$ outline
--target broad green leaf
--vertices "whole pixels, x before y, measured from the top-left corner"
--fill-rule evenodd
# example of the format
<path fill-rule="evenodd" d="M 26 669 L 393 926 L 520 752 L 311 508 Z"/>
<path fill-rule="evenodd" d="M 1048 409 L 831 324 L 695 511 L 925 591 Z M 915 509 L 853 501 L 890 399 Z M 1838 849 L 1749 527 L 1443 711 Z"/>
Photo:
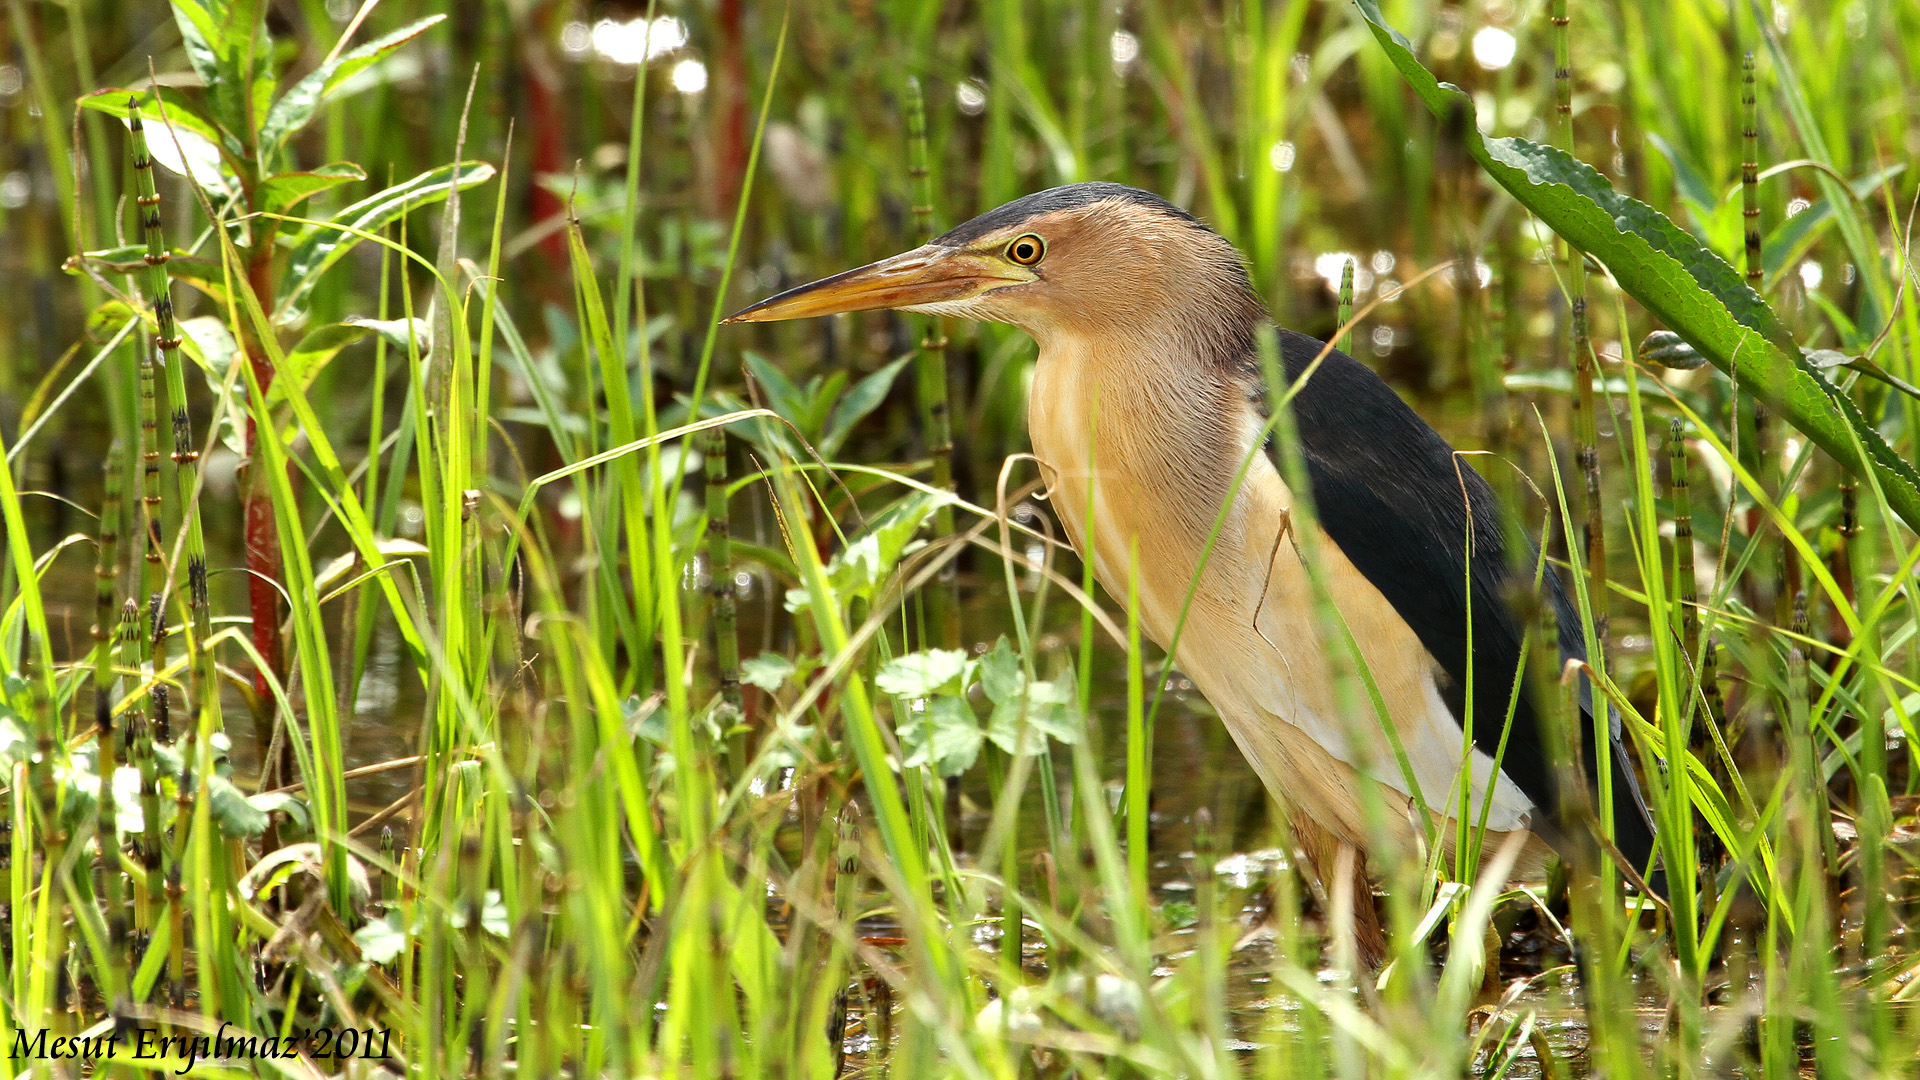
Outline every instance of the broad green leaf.
<path fill-rule="evenodd" d="M 1804 361 L 1786 327 L 1728 264 L 1656 210 L 1618 192 L 1592 168 L 1560 150 L 1517 138 L 1484 138 L 1473 120 L 1472 98 L 1456 86 L 1440 83 L 1416 58 L 1408 41 L 1384 21 L 1376 0 L 1357 0 L 1364 19 L 1403 78 L 1437 117 L 1466 121 L 1447 124 L 1491 177 L 1569 243 L 1603 263 L 1625 291 L 1722 371 L 1727 372 L 1852 472 L 1872 472 L 1888 503 L 1910 524 L 1920 528 L 1920 472 L 1898 455 L 1851 401 Z"/>
<path fill-rule="evenodd" d="M 818 448 L 824 457 L 833 459 L 856 423 L 872 412 L 883 402 L 900 371 L 915 355 L 910 354 L 886 365 L 863 379 L 833 405 L 819 440 Z"/>
<path fill-rule="evenodd" d="M 216 147 L 226 146 L 229 137 L 191 101 L 172 88 L 162 88 L 159 94 L 160 105 L 156 105 L 154 88 L 142 89 L 107 88 L 81 96 L 78 100 L 79 107 L 127 121 L 133 114 L 133 105 L 137 104 L 146 127 L 150 149 L 155 149 L 154 144 L 171 141 L 170 129 L 191 134 Z"/>
<path fill-rule="evenodd" d="M 286 139 L 306 125 L 318 109 L 337 93 L 344 83 L 388 54 L 445 19 L 446 15 L 433 15 L 355 48 L 318 67 L 288 89 L 267 113 L 261 132 L 260 142 L 263 152 L 271 156 Z"/>
<path fill-rule="evenodd" d="M 342 184 L 366 180 L 366 174 L 356 165 L 350 162 L 334 162 L 312 170 L 278 174 L 263 181 L 255 195 L 255 203 L 259 209 L 269 213 L 286 213 L 310 196 Z"/>
<path fill-rule="evenodd" d="M 976 762 L 983 740 L 983 735 L 977 719 L 965 700 L 955 697 L 937 697 L 926 702 L 924 710 L 910 713 L 897 729 L 905 757 L 902 764 L 907 767 L 932 767 L 940 777 L 949 778 L 962 774 Z"/>
<path fill-rule="evenodd" d="M 263 833 L 268 823 L 267 813 L 251 804 L 248 797 L 224 777 L 217 774 L 206 779 L 210 796 L 212 817 L 221 832 L 230 838 L 241 839 L 257 836 Z"/>
<path fill-rule="evenodd" d="M 746 660 L 741 667 L 741 681 L 770 693 L 776 693 L 795 670 L 793 663 L 786 656 L 764 651 L 760 656 Z"/>
<path fill-rule="evenodd" d="M 930 695 L 962 678 L 970 664 L 965 650 L 933 649 L 899 656 L 881 667 L 875 683 L 882 692 L 896 696 L 921 697 Z"/>
<path fill-rule="evenodd" d="M 435 168 L 342 209 L 330 220 L 365 233 L 375 233 L 405 213 L 446 199 L 455 184 L 463 191 L 492 179 L 496 171 L 488 163 L 472 161 Z M 298 238 L 288 265 L 284 295 L 274 313 L 275 320 L 283 323 L 303 309 L 305 301 L 322 275 L 363 239 L 360 235 L 338 228 L 311 226 Z"/>
<path fill-rule="evenodd" d="M 154 161 L 175 174 L 190 175 L 203 189 L 215 195 L 228 196 L 238 189 L 236 166 L 239 144 L 219 126 L 175 93 L 163 93 L 164 117 L 154 102 L 152 90 L 107 89 L 79 98 L 79 107 L 109 115 L 130 123 L 135 102 L 139 105 L 146 132 L 148 149 Z"/>

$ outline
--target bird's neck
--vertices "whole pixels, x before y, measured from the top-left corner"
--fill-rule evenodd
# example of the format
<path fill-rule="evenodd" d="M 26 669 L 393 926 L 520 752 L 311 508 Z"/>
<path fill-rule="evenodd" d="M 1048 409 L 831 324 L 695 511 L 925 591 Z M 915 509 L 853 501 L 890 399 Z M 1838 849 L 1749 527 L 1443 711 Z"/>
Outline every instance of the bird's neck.
<path fill-rule="evenodd" d="M 1150 631 L 1174 620 L 1217 521 L 1222 522 L 1217 544 L 1238 544 L 1245 529 L 1250 489 L 1246 487 L 1223 522 L 1219 514 L 1257 438 L 1258 420 L 1248 402 L 1245 371 L 1218 358 L 1219 345 L 1184 334 L 1176 321 L 1143 319 L 1113 333 L 1035 334 L 1042 348 L 1029 397 L 1029 429 L 1035 453 L 1044 464 L 1055 510 L 1080 551 L 1092 553 L 1101 582 L 1116 595 L 1125 595 L 1132 565 L 1140 567 L 1139 585 Z M 1202 588 L 1231 591 L 1244 587 L 1244 582 L 1224 580 L 1210 568 Z M 1272 473 L 1257 453 L 1253 465 Z"/>

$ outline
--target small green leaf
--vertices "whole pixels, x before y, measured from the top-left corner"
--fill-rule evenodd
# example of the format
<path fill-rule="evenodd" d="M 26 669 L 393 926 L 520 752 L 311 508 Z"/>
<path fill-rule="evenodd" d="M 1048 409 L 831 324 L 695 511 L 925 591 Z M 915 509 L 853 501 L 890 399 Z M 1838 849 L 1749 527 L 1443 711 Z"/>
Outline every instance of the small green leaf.
<path fill-rule="evenodd" d="M 806 403 L 804 395 L 777 365 L 755 352 L 747 351 L 743 358 L 744 365 L 763 393 L 768 407 L 790 422 L 804 434 L 807 430 L 804 423 Z M 761 442 L 767 447 L 793 451 L 790 442 L 791 433 L 783 424 L 762 420 L 753 423 Z"/>
<path fill-rule="evenodd" d="M 1021 731 L 1023 723 L 1044 735 L 1070 745 L 1076 742 L 1079 734 L 1070 706 L 1075 698 L 1075 689 L 1069 680 L 1033 683 L 1023 695 L 995 705 L 987 726 L 987 737 L 1007 753 L 1034 752 L 1039 746 L 1031 740 L 1022 746 Z"/>
<path fill-rule="evenodd" d="M 305 126 L 320 107 L 339 92 L 343 84 L 393 51 L 445 19 L 446 15 L 434 15 L 418 21 L 375 40 L 355 48 L 318 67 L 292 86 L 268 111 L 261 132 L 260 142 L 265 153 L 272 155 L 287 138 Z"/>
<path fill-rule="evenodd" d="M 1025 675 L 1020 656 L 1012 650 L 1006 636 L 1002 635 L 980 662 L 981 683 L 986 696 L 996 704 L 1017 702 L 1025 686 Z"/>
<path fill-rule="evenodd" d="M 741 667 L 741 681 L 770 693 L 776 693 L 795 670 L 792 662 L 787 657 L 770 652 L 764 652 L 759 656 L 745 661 Z"/>
<path fill-rule="evenodd" d="M 182 320 L 179 325 L 183 338 L 183 345 L 190 356 L 210 374 L 223 379 L 239 349 L 226 322 L 218 316 L 206 315 Z"/>
<path fill-rule="evenodd" d="M 352 935 L 364 961 L 377 965 L 384 965 L 398 958 L 408 946 L 411 937 L 398 910 L 390 910 L 380 917 L 369 921 Z"/>
<path fill-rule="evenodd" d="M 322 274 L 362 240 L 361 233 L 375 233 L 402 215 L 446 199 L 456 184 L 462 191 L 486 182 L 495 175 L 494 167 L 484 162 L 469 161 L 460 164 L 438 167 L 338 211 L 331 221 L 356 231 L 314 225 L 299 235 L 289 262 L 284 296 L 274 313 L 275 320 L 283 323 L 303 309 L 304 303 Z"/>
<path fill-rule="evenodd" d="M 1642 360 L 1674 370 L 1692 370 L 1704 365 L 1706 360 L 1677 334 L 1667 330 L 1657 330 L 1648 334 L 1637 349 L 1637 354 Z"/>
<path fill-rule="evenodd" d="M 262 183 L 255 196 L 256 203 L 263 212 L 285 214 L 312 195 L 339 185 L 366 180 L 366 175 L 358 166 L 348 162 L 334 162 L 310 171 L 282 173 L 269 178 Z"/>
<path fill-rule="evenodd" d="M 0 763 L 11 766 L 30 759 L 33 753 L 33 742 L 10 709 L 0 715 Z"/>
<path fill-rule="evenodd" d="M 904 767 L 931 767 L 943 778 L 958 776 L 974 764 L 984 740 L 977 719 L 964 700 L 956 697 L 937 697 L 926 702 L 924 710 L 912 712 L 897 730 L 905 756 Z"/>
<path fill-rule="evenodd" d="M 932 649 L 895 658 L 881 667 L 875 683 L 883 693 L 917 698 L 930 695 L 960 679 L 970 664 L 965 650 Z"/>
<path fill-rule="evenodd" d="M 367 335 L 369 329 L 351 322 L 324 325 L 306 333 L 296 345 L 286 353 L 284 374 L 299 378 L 304 386 L 342 350 Z"/>
<path fill-rule="evenodd" d="M 364 328 L 386 339 L 389 345 L 404 352 L 414 347 L 421 356 L 431 353 L 431 328 L 426 320 L 419 318 L 407 319 L 381 320 L 355 316 L 344 321 L 349 325 Z"/>

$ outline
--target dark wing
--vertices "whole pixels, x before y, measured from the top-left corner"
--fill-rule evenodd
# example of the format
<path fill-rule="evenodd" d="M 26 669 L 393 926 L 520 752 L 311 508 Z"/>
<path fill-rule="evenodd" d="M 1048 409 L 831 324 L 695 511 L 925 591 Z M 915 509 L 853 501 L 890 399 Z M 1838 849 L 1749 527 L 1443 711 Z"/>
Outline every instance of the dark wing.
<path fill-rule="evenodd" d="M 1407 623 L 1452 682 L 1442 693 L 1458 722 L 1464 715 L 1468 651 L 1466 537 L 1471 506 L 1473 549 L 1471 572 L 1472 653 L 1476 747 L 1493 754 L 1521 659 L 1522 635 L 1502 594 L 1510 569 L 1497 501 L 1484 479 L 1372 371 L 1337 349 L 1329 354 L 1293 401 L 1297 425 L 1318 518 L 1329 537 Z M 1533 702 L 1521 695 L 1501 769 L 1531 800 L 1557 818 L 1560 803 L 1544 730 Z M 1618 847 L 1636 866 L 1645 866 L 1653 847 L 1653 829 L 1621 736 L 1620 719 L 1609 709 L 1614 777 L 1612 809 Z M 1579 619 L 1556 575 L 1546 573 L 1547 601 L 1555 606 L 1563 657 L 1585 658 Z M 1322 341 L 1281 329 L 1280 346 L 1287 379 L 1296 380 L 1323 348 Z M 1586 776 L 1597 776 L 1591 721 L 1581 726 Z M 1517 565 L 1532 568 L 1538 552 L 1530 539 Z M 1540 822 L 1542 835 L 1554 840 L 1553 822 Z M 1591 694 L 1583 692 L 1583 706 L 1591 716 Z"/>

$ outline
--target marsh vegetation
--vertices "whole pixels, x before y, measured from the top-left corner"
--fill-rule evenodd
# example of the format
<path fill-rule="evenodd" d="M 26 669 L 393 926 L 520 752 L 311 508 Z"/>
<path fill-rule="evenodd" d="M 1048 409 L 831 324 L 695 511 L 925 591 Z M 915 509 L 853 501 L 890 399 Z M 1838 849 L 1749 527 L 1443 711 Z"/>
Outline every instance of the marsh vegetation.
<path fill-rule="evenodd" d="M 622 3 L 575 0 L 8 0 L 0 44 L 0 525 L 0 756 L 6 767 L 0 1043 L 145 1030 L 184 1039 L 155 1059 L 12 1061 L 35 1075 L 234 1074 L 565 1076 L 1910 1076 L 1920 1065 L 1920 593 L 1920 307 L 1909 257 L 1920 151 L 1920 6 L 1864 0 L 1095 3 L 1078 0 Z M 1487 476 L 1575 596 L 1595 684 L 1625 719 L 1658 825 L 1670 896 L 1655 903 L 1599 854 L 1519 888 L 1471 835 L 1381 867 L 1378 897 L 1323 890 L 1297 873 L 1286 823 L 1187 679 L 1142 635 L 1135 600 L 1096 589 L 1023 457 L 1033 342 L 1013 329 L 883 313 L 723 330 L 720 316 L 782 288 L 886 255 L 1028 191 L 1087 178 L 1135 183 L 1196 212 L 1237 245 L 1279 323 L 1338 343 L 1379 372 Z M 1361 971 L 1341 930 L 1370 902 L 1391 929 L 1387 969 Z M 304 1057 L 209 1056 L 222 1030 L 296 1040 Z M 1573 683 L 1543 654 L 1529 686 L 1565 731 Z M 1374 723 L 1363 671 L 1335 663 L 1358 723 Z"/>

